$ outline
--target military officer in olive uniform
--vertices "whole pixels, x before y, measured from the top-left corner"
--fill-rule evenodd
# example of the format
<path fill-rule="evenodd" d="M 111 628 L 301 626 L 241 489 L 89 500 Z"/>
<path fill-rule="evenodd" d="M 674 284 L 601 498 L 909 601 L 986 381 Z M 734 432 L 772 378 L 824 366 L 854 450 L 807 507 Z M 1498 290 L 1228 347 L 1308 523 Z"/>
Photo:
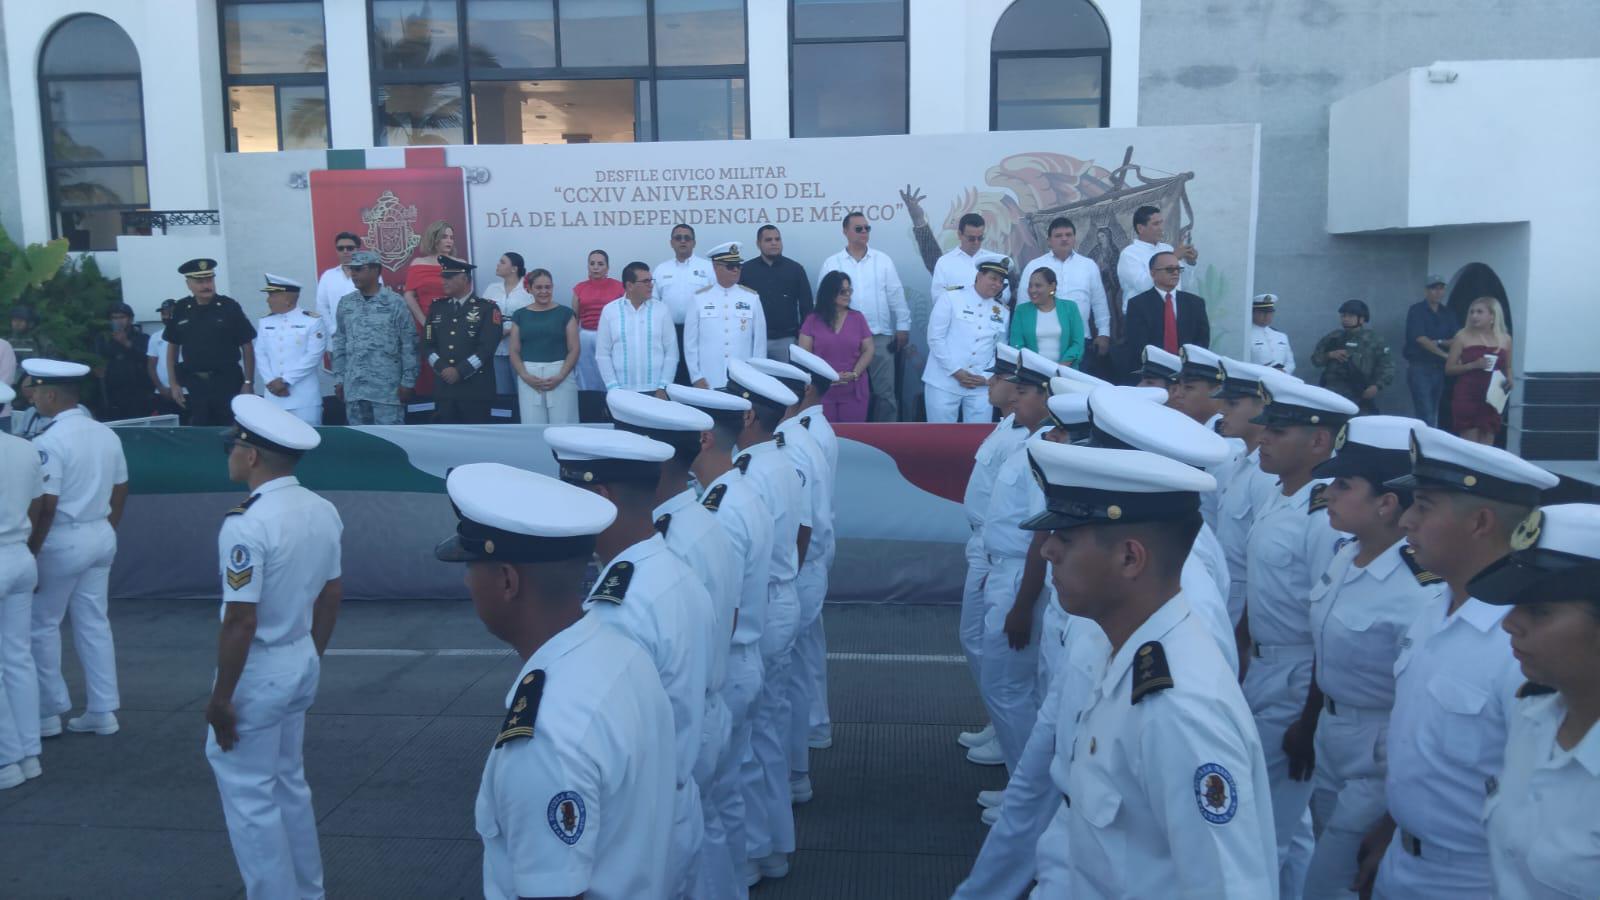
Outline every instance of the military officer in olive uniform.
<path fill-rule="evenodd" d="M 490 408 L 495 392 L 493 357 L 502 335 L 502 319 L 498 304 L 475 296 L 471 273 L 476 267 L 465 261 L 441 255 L 440 262 L 446 296 L 431 303 L 425 323 L 422 350 L 436 377 L 434 423 L 487 424 L 490 419 Z"/>
<path fill-rule="evenodd" d="M 1377 332 L 1368 326 L 1370 312 L 1366 303 L 1360 300 L 1349 300 L 1340 306 L 1341 328 L 1326 335 L 1317 344 L 1312 357 L 1313 364 L 1322 369 L 1319 384 L 1358 404 L 1362 414 L 1373 414 L 1379 412 L 1375 399 L 1378 393 L 1393 380 L 1394 364 L 1388 347 Z"/>
<path fill-rule="evenodd" d="M 230 406 L 233 395 L 253 392 L 255 357 L 253 342 L 258 334 L 235 299 L 216 293 L 215 278 L 216 260 L 198 257 L 181 264 L 177 271 L 185 276 L 190 295 L 179 300 L 165 334 L 171 400 L 188 411 L 186 424 L 195 426 L 230 425 L 234 422 Z"/>

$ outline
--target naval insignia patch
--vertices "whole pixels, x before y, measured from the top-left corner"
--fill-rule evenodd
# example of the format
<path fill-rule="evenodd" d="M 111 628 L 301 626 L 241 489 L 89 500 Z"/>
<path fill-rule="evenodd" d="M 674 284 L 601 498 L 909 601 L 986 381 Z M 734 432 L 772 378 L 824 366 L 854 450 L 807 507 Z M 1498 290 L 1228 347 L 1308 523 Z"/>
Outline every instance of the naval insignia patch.
<path fill-rule="evenodd" d="M 799 421 L 802 427 L 809 429 L 811 420 L 810 416 L 802 416 Z"/>
<path fill-rule="evenodd" d="M 1326 495 L 1326 484 L 1318 484 L 1313 487 L 1310 493 L 1310 498 L 1308 506 L 1308 514 L 1312 514 L 1320 510 L 1326 509 L 1329 501 Z"/>
<path fill-rule="evenodd" d="M 663 514 L 655 520 L 654 527 L 658 533 L 665 537 L 670 527 L 672 517 L 671 514 Z"/>
<path fill-rule="evenodd" d="M 1424 568 L 1415 558 L 1415 549 L 1408 544 L 1400 551 L 1403 560 L 1419 584 L 1426 586 L 1440 583 L 1443 581 L 1442 577 Z"/>
<path fill-rule="evenodd" d="M 581 796 L 572 791 L 563 791 L 553 796 L 547 808 L 547 819 L 552 830 L 559 839 L 568 845 L 574 845 L 582 836 L 586 822 L 586 809 Z"/>
<path fill-rule="evenodd" d="M 1197 768 L 1194 778 L 1194 790 L 1200 813 L 1205 820 L 1216 825 L 1226 824 L 1236 816 L 1238 800 L 1235 781 L 1225 767 L 1215 763 L 1206 763 Z"/>
<path fill-rule="evenodd" d="M 601 600 L 618 604 L 622 603 L 635 570 L 631 562 L 625 560 L 614 563 L 602 574 L 596 587 L 589 597 L 595 600 Z"/>
<path fill-rule="evenodd" d="M 785 447 L 786 443 L 785 435 L 781 431 L 774 434 L 774 439 L 778 447 L 781 448 Z"/>
<path fill-rule="evenodd" d="M 1134 678 L 1131 697 L 1131 702 L 1136 705 L 1147 695 L 1171 688 L 1175 685 L 1161 644 L 1155 640 L 1142 645 L 1136 653 L 1134 661 Z"/>
<path fill-rule="evenodd" d="M 746 474 L 751 460 L 750 454 L 746 453 L 739 456 L 734 462 L 734 467 L 738 468 L 741 474 Z"/>
<path fill-rule="evenodd" d="M 726 493 L 727 488 L 727 484 L 718 484 L 711 489 L 706 495 L 702 501 L 703 507 L 710 511 L 715 512 L 719 509 L 722 500 Z"/>
<path fill-rule="evenodd" d="M 513 696 L 512 702 L 494 745 L 496 749 L 510 740 L 533 737 L 533 729 L 545 682 L 545 672 L 541 669 L 535 669 L 521 679 Z"/>
<path fill-rule="evenodd" d="M 240 590 L 251 582 L 253 578 L 253 569 L 252 558 L 249 550 L 244 544 L 235 544 L 230 551 L 225 574 L 226 581 L 230 589 L 236 591 Z"/>

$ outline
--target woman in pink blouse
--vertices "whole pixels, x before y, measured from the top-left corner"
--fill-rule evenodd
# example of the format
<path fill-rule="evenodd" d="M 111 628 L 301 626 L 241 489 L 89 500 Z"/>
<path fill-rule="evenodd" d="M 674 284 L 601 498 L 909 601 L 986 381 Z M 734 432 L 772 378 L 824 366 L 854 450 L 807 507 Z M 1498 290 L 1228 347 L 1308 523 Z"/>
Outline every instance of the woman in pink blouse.
<path fill-rule="evenodd" d="M 574 286 L 572 296 L 572 310 L 577 314 L 580 330 L 580 357 L 576 373 L 578 390 L 601 391 L 606 388 L 595 361 L 595 341 L 600 315 L 604 306 L 623 295 L 624 289 L 622 282 L 609 276 L 609 257 L 605 250 L 596 249 L 590 252 L 587 259 L 588 278 Z"/>
<path fill-rule="evenodd" d="M 867 369 L 874 355 L 873 336 L 864 315 L 850 308 L 853 290 L 849 278 L 841 272 L 833 271 L 824 276 L 819 286 L 814 310 L 803 322 L 798 339 L 799 346 L 819 355 L 840 373 L 840 380 L 824 394 L 822 401 L 825 415 L 830 422 L 864 422 L 867 418 L 870 390 Z"/>

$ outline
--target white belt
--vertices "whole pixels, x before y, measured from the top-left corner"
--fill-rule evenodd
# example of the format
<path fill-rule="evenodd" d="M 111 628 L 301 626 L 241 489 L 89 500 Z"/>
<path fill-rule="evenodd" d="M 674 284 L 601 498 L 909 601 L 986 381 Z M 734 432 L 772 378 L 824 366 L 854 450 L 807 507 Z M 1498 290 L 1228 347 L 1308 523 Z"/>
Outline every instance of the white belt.
<path fill-rule="evenodd" d="M 1355 723 L 1384 722 L 1390 718 L 1392 710 L 1387 708 L 1365 708 L 1337 702 L 1334 698 L 1324 695 L 1323 710 L 1327 713 L 1347 722 Z"/>
<path fill-rule="evenodd" d="M 1291 662 L 1310 661 L 1314 656 L 1314 645 L 1310 643 L 1277 645 L 1265 645 L 1258 642 L 1253 642 L 1251 655 L 1256 659 L 1273 662 Z"/>

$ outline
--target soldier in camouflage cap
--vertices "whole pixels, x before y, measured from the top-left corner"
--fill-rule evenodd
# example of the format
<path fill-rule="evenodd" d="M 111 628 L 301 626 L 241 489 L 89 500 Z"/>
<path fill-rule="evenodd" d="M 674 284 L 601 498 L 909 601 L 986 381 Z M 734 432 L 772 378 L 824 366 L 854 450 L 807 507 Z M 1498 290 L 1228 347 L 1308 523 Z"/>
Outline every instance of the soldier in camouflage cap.
<path fill-rule="evenodd" d="M 1318 384 L 1356 403 L 1364 415 L 1379 412 L 1375 399 L 1378 393 L 1393 380 L 1394 364 L 1389 349 L 1377 332 L 1366 325 L 1371 318 L 1367 304 L 1360 300 L 1348 300 L 1339 309 L 1342 327 L 1323 337 L 1317 344 L 1312 357 L 1313 364 L 1323 370 Z"/>
<path fill-rule="evenodd" d="M 405 404 L 411 400 L 419 371 L 416 330 L 404 300 L 379 281 L 381 264 L 377 253 L 365 250 L 353 254 L 348 268 L 356 290 L 342 297 L 337 307 L 337 327 L 332 336 L 333 380 L 336 394 L 345 405 L 349 424 L 403 424 Z"/>

